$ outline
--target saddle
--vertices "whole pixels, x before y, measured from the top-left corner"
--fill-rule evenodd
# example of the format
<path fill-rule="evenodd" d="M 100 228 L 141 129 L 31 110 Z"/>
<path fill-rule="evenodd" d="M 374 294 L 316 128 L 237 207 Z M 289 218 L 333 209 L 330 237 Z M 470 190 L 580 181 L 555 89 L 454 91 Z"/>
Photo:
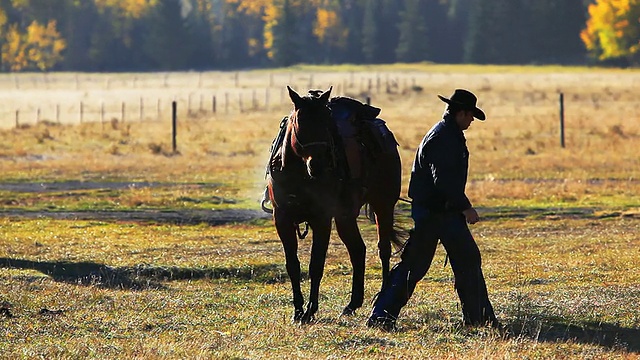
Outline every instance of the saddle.
<path fill-rule="evenodd" d="M 388 151 L 394 151 L 397 143 L 392 133 L 386 125 L 385 121 L 379 118 L 380 109 L 348 97 L 333 97 L 329 103 L 333 119 L 336 123 L 343 144 L 352 181 L 366 177 L 367 162 L 374 162 L 379 155 Z"/>
<path fill-rule="evenodd" d="M 351 183 L 358 183 L 362 184 L 366 174 L 367 163 L 372 163 L 380 154 L 390 151 L 394 151 L 398 144 L 393 134 L 386 125 L 385 121 L 377 117 L 380 113 L 380 109 L 348 97 L 335 97 L 330 100 L 328 105 L 331 110 L 332 118 L 336 124 L 339 137 L 336 142 L 336 157 L 338 161 L 339 170 L 342 175 L 343 179 Z M 278 134 L 271 143 L 269 161 L 266 168 L 267 177 L 278 168 L 278 152 L 284 142 L 288 117 L 286 116 L 281 120 Z"/>

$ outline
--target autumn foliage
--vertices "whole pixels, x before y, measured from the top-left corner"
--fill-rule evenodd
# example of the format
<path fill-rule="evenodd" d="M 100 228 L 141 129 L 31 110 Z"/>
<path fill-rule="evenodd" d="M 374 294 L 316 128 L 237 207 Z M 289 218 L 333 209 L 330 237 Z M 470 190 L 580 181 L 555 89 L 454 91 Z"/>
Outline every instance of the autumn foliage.
<path fill-rule="evenodd" d="M 0 0 L 0 71 L 64 71 L 177 70 L 285 66 L 300 63 L 383 63 L 424 61 L 451 63 L 464 62 L 493 64 L 568 63 L 584 63 L 587 50 L 597 62 L 622 60 L 628 64 L 640 64 L 640 0 L 559 1 L 555 0 L 421 0 Z"/>
<path fill-rule="evenodd" d="M 40 24 L 35 20 L 22 31 L 17 24 L 11 24 L 8 29 L 5 38 L 5 42 L 2 47 L 2 63 L 7 64 L 11 71 L 19 71 L 23 70 L 36 69 L 44 71 L 53 67 L 56 63 L 62 59 L 62 51 L 66 48 L 66 43 L 61 37 L 56 28 L 56 20 L 51 20 L 45 25 Z"/>
<path fill-rule="evenodd" d="M 590 53 L 599 60 L 606 60 L 625 59 L 631 63 L 637 63 L 640 59 L 640 0 L 599 0 L 588 6 L 589 17 L 585 28 L 581 34 L 581 38 Z"/>

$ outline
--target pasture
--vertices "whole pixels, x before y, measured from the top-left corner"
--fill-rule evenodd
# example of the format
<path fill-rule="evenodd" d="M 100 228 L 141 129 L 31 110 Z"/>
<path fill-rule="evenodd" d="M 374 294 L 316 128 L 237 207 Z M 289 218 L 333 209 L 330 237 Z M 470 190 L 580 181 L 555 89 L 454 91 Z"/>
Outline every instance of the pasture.
<path fill-rule="evenodd" d="M 267 71 L 148 74 L 0 74 L 0 358 L 286 358 L 503 358 L 638 358 L 640 354 L 640 169 L 640 94 L 640 71 L 587 68 L 442 66 L 424 64 L 368 67 L 300 67 Z M 399 141 L 403 167 L 403 198 L 406 192 L 414 152 L 425 132 L 438 120 L 445 106 L 435 95 L 449 96 L 457 86 L 475 91 L 488 121 L 473 123 L 466 134 L 471 156 L 467 194 L 479 211 L 482 221 L 471 228 L 480 248 L 490 298 L 506 332 L 459 327 L 460 312 L 451 271 L 440 246 L 431 269 L 401 313 L 397 333 L 368 329 L 365 323 L 381 279 L 373 226 L 362 216 L 359 224 L 367 245 L 365 306 L 352 317 L 338 317 L 348 299 L 351 275 L 347 252 L 334 233 L 330 244 L 316 322 L 306 326 L 293 325 L 290 292 L 280 241 L 268 216 L 258 210 L 269 148 L 280 120 L 291 108 L 283 92 L 286 84 L 299 90 L 334 87 L 334 94 L 370 99 Z M 172 153 L 170 101 L 178 102 L 177 153 Z M 565 148 L 560 147 L 559 94 L 564 96 Z M 409 207 L 402 202 L 397 205 L 397 222 L 409 229 Z M 300 255 L 303 271 L 308 265 L 309 239 L 300 241 Z M 309 287 L 304 270 L 303 294 Z"/>

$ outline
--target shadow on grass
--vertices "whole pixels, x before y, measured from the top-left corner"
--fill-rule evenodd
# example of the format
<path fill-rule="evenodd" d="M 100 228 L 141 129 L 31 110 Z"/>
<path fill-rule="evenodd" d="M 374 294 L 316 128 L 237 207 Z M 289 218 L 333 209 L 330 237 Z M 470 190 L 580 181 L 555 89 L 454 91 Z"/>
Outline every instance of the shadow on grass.
<path fill-rule="evenodd" d="M 140 290 L 152 288 L 163 288 L 162 281 L 205 279 L 233 279 L 265 283 L 280 283 L 289 280 L 282 266 L 273 264 L 264 264 L 251 266 L 210 268 L 159 267 L 147 265 L 138 265 L 130 267 L 111 267 L 106 265 L 90 262 L 68 262 L 64 261 L 52 262 L 5 258 L 0 258 L 0 267 L 16 269 L 28 269 L 38 271 L 51 277 L 56 281 L 82 285 L 91 285 L 104 288 Z"/>
<path fill-rule="evenodd" d="M 180 225 L 192 225 L 207 224 L 213 226 L 235 223 L 245 223 L 253 221 L 266 221 L 272 217 L 260 210 L 240 209 L 210 210 L 191 209 L 183 210 L 115 210 L 111 211 L 97 210 L 59 211 L 10 209 L 0 211 L 0 216 L 19 219 L 27 219 L 48 218 L 62 220 L 81 220 L 116 221 L 146 223 L 164 223 Z"/>
<path fill-rule="evenodd" d="M 634 353 L 640 353 L 640 328 L 636 328 L 624 327 L 616 324 L 593 322 L 579 322 L 566 320 L 566 319 L 555 318 L 542 320 L 532 323 L 528 323 L 517 322 L 507 325 L 508 337 L 519 337 L 530 338 L 536 341 L 545 342 L 554 342 L 571 341 L 584 344 L 591 344 L 605 347 L 615 350 L 623 350 Z"/>

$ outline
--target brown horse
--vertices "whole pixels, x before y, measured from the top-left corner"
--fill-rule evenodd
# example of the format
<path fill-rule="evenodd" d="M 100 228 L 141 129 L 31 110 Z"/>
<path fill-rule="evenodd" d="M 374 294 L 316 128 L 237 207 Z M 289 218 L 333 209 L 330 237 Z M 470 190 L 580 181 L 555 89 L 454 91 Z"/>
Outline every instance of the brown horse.
<path fill-rule="evenodd" d="M 286 268 L 292 284 L 294 312 L 293 321 L 307 323 L 313 320 L 318 308 L 319 287 L 323 273 L 330 236 L 332 219 L 334 219 L 337 232 L 348 251 L 353 270 L 351 298 L 341 314 L 350 315 L 363 304 L 366 247 L 359 231 L 356 219 L 363 204 L 368 203 L 375 215 L 377 229 L 379 255 L 381 260 L 383 285 L 386 284 L 393 243 L 402 247 L 394 227 L 394 208 L 400 194 L 401 180 L 401 161 L 394 138 L 390 149 L 379 152 L 372 161 L 367 163 L 361 183 L 353 184 L 347 177 L 345 148 L 328 105 L 331 89 L 325 92 L 317 91 L 303 97 L 287 86 L 294 108 L 286 121 L 282 144 L 273 155 L 269 165 L 267 191 L 273 210 L 274 223 L 284 248 Z M 304 310 L 303 305 L 304 300 L 300 285 L 301 277 L 300 263 L 298 257 L 298 236 L 303 237 L 298 226 L 304 222 L 311 228 L 313 237 L 309 268 L 310 286 L 309 302 Z"/>

